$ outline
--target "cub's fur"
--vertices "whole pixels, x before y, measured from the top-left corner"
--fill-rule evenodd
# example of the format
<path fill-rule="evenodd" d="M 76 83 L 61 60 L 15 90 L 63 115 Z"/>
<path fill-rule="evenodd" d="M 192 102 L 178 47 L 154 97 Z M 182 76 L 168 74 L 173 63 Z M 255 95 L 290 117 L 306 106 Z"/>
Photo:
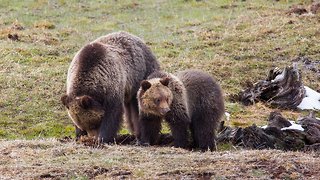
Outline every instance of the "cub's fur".
<path fill-rule="evenodd" d="M 141 144 L 148 144 L 152 145 L 157 143 L 159 137 L 159 133 L 161 129 L 161 120 L 164 119 L 168 122 L 174 139 L 174 146 L 185 148 L 189 147 L 189 133 L 191 133 L 192 140 L 192 147 L 204 150 L 210 149 L 211 150 L 215 150 L 215 134 L 219 121 L 224 113 L 224 102 L 222 92 L 220 87 L 214 79 L 204 72 L 197 70 L 186 70 L 179 73 L 175 76 L 171 74 L 163 72 L 156 72 L 150 75 L 147 80 L 141 81 L 141 86 L 138 92 L 139 114 L 141 129 L 141 136 L 139 140 Z"/>
<path fill-rule="evenodd" d="M 61 99 L 63 104 L 67 107 L 69 116 L 73 121 L 76 126 L 76 137 L 88 133 L 89 136 L 93 136 L 104 142 L 113 142 L 119 128 L 124 110 L 131 129 L 139 137 L 138 118 L 138 105 L 136 97 L 140 82 L 153 72 L 160 69 L 159 64 L 149 48 L 136 36 L 123 32 L 117 32 L 101 37 L 94 41 L 86 45 L 76 54 L 71 63 L 68 71 L 67 80 L 67 93 Z"/>

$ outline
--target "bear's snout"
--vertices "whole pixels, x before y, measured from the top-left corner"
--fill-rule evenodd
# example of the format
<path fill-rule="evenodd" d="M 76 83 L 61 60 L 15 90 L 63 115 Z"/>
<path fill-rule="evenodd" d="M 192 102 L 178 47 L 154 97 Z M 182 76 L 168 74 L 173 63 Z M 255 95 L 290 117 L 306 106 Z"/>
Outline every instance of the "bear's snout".
<path fill-rule="evenodd" d="M 161 108 L 160 110 L 160 114 L 163 115 L 168 114 L 166 113 L 170 112 L 170 108 Z"/>

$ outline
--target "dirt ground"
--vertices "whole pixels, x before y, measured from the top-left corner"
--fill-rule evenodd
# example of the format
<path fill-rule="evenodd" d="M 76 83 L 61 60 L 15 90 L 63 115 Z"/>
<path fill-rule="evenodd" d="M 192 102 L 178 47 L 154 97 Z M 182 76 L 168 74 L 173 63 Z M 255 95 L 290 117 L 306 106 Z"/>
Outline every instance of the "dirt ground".
<path fill-rule="evenodd" d="M 168 147 L 140 147 L 132 145 L 108 145 L 98 148 L 89 147 L 70 141 L 64 141 L 53 139 L 45 139 L 41 140 L 26 140 L 0 141 L 0 179 L 104 179 L 108 178 L 125 179 L 206 179 L 273 179 L 315 179 L 320 176 L 320 161 L 319 152 L 287 152 L 276 150 L 241 150 L 209 152 L 198 152 Z"/>

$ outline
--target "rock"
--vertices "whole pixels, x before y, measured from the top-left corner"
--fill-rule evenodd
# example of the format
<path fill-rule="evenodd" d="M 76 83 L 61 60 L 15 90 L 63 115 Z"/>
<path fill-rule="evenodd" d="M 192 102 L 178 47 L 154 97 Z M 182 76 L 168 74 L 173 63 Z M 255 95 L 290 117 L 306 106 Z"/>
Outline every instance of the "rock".
<path fill-rule="evenodd" d="M 283 143 L 284 145 L 283 150 L 289 150 L 294 151 L 301 150 L 304 148 L 305 144 L 305 138 L 306 136 L 304 132 L 299 130 L 292 129 L 282 130 L 284 139 L 280 139 L 285 143 Z"/>
<path fill-rule="evenodd" d="M 306 151 L 320 151 L 320 143 L 316 143 L 318 144 L 306 145 L 303 150 Z"/>
<path fill-rule="evenodd" d="M 309 144 L 313 144 L 320 143 L 320 120 L 317 119 L 313 116 L 315 115 L 311 113 L 308 117 L 305 117 L 299 120 L 298 119 L 298 123 L 302 125 L 302 126 L 305 130 L 306 134 L 306 142 Z"/>
<path fill-rule="evenodd" d="M 320 143 L 320 125 L 313 123 L 309 123 L 311 124 L 303 125 L 304 130 L 305 128 L 306 134 L 306 139 L 308 144 L 311 144 Z"/>
<path fill-rule="evenodd" d="M 311 124 L 315 124 L 320 126 L 320 120 L 317 119 L 313 117 L 305 117 L 303 118 L 298 120 L 298 123 L 302 125 L 303 126 L 305 126 Z"/>
<path fill-rule="evenodd" d="M 282 116 L 280 112 L 274 112 L 276 111 L 272 112 L 271 112 L 268 119 L 268 127 L 275 127 L 279 129 L 286 127 L 292 126 L 291 125 L 291 123 L 286 119 Z"/>
<path fill-rule="evenodd" d="M 13 41 L 19 41 L 19 36 L 16 34 L 8 34 L 8 38 Z"/>
<path fill-rule="evenodd" d="M 320 2 L 314 2 L 310 7 L 310 11 L 314 14 L 320 13 Z"/>
<path fill-rule="evenodd" d="M 12 30 L 24 30 L 24 28 L 21 24 L 17 23 L 13 23 L 11 27 Z"/>
<path fill-rule="evenodd" d="M 289 15 L 294 14 L 300 15 L 308 13 L 308 12 L 305 8 L 301 7 L 292 7 L 288 12 L 287 10 L 287 14 L 291 14 Z"/>

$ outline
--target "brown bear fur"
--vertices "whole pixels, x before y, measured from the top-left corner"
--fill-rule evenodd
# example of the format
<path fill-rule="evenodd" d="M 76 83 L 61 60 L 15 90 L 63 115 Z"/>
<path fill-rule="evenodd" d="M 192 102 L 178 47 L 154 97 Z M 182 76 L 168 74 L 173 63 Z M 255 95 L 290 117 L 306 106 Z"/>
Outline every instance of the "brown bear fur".
<path fill-rule="evenodd" d="M 185 148 L 189 147 L 190 132 L 191 133 L 192 143 L 191 147 L 203 150 L 215 150 L 215 132 L 219 122 L 224 113 L 224 104 L 223 95 L 220 87 L 214 79 L 204 72 L 197 70 L 186 70 L 179 73 L 175 76 L 171 74 L 163 72 L 156 72 L 150 75 L 147 80 L 142 81 L 137 95 L 139 104 L 139 114 L 141 129 L 141 135 L 139 139 L 140 143 L 153 145 L 157 143 L 159 137 L 159 133 L 161 129 L 161 120 L 164 119 L 168 122 L 170 128 L 174 139 L 174 146 Z"/>
<path fill-rule="evenodd" d="M 94 136 L 105 142 L 113 142 L 119 128 L 124 110 L 128 121 L 131 129 L 139 137 L 138 118 L 138 103 L 136 98 L 136 94 L 139 88 L 140 82 L 153 72 L 160 69 L 159 64 L 149 48 L 137 37 L 125 32 L 117 32 L 101 37 L 94 41 L 86 45 L 76 54 L 71 63 L 68 71 L 67 80 L 67 93 L 61 99 L 63 104 L 67 107 L 69 115 L 76 126 L 76 137 L 88 133 L 89 136 Z"/>

